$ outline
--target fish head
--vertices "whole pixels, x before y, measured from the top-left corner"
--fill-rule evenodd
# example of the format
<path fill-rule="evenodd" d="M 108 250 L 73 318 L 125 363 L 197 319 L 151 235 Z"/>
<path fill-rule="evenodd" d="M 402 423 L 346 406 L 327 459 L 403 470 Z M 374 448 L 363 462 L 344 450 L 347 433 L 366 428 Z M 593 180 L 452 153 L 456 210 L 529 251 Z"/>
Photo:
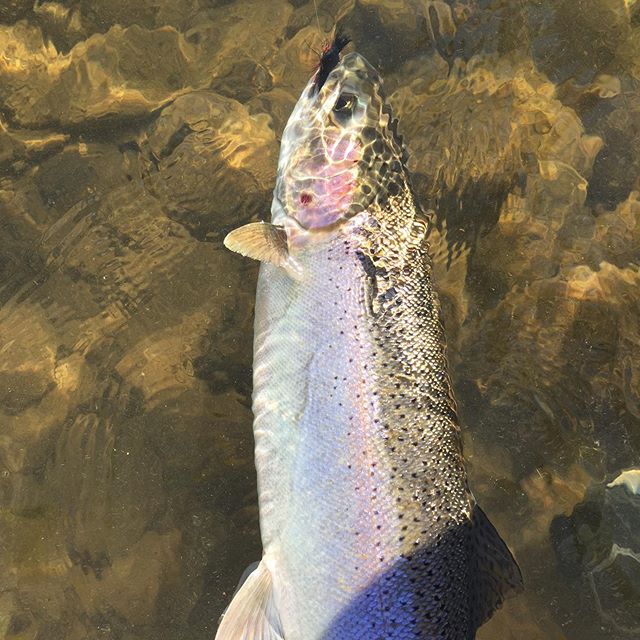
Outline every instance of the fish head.
<path fill-rule="evenodd" d="M 314 77 L 309 81 L 293 111 L 283 134 L 277 179 L 272 208 L 272 223 L 295 229 L 303 235 L 318 230 L 331 230 L 369 208 L 373 202 L 381 203 L 390 195 L 400 192 L 406 179 L 405 163 L 406 154 L 389 106 L 385 98 L 380 75 L 359 53 L 351 53 L 344 56 L 330 73 L 322 86 L 318 87 Z"/>

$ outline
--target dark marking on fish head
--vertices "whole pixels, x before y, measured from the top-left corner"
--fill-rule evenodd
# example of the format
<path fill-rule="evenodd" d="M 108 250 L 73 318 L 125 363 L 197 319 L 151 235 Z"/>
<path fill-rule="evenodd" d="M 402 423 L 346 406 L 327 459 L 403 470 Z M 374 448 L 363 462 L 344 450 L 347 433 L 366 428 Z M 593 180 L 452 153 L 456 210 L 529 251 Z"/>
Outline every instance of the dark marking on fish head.
<path fill-rule="evenodd" d="M 338 65 L 340 57 L 340 53 L 352 40 L 345 34 L 337 32 L 332 44 L 324 48 L 323 52 L 321 56 L 316 75 L 314 76 L 312 89 L 316 93 L 321 89 L 331 71 Z"/>

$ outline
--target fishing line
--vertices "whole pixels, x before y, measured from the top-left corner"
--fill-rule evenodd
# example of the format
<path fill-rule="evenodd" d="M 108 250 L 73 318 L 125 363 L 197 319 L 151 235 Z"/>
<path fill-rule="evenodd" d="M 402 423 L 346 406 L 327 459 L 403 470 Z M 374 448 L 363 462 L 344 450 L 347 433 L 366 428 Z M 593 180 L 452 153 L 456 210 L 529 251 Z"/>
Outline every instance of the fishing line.
<path fill-rule="evenodd" d="M 318 12 L 317 1 L 313 0 L 315 13 L 317 24 L 319 34 L 322 38 L 322 33 L 319 20 L 319 16 Z"/>

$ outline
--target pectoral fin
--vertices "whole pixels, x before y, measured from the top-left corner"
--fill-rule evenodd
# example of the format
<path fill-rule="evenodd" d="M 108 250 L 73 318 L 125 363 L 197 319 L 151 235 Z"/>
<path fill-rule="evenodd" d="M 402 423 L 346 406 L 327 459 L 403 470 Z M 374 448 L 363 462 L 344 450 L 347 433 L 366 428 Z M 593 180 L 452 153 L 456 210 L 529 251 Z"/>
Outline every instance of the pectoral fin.
<path fill-rule="evenodd" d="M 249 223 L 232 231 L 224 238 L 224 244 L 227 248 L 244 256 L 283 267 L 287 265 L 289 257 L 286 232 L 283 228 L 266 222 Z"/>
<path fill-rule="evenodd" d="M 506 598 L 520 593 L 523 589 L 522 574 L 513 556 L 500 536 L 480 507 L 476 504 L 472 515 L 471 542 L 472 575 L 474 580 L 471 591 L 472 597 L 472 612 L 476 628 L 487 620 Z"/>
<path fill-rule="evenodd" d="M 214 640 L 284 640 L 284 635 L 273 598 L 271 574 L 262 561 L 255 570 L 248 576 L 234 596 L 229 607 L 223 616 Z"/>

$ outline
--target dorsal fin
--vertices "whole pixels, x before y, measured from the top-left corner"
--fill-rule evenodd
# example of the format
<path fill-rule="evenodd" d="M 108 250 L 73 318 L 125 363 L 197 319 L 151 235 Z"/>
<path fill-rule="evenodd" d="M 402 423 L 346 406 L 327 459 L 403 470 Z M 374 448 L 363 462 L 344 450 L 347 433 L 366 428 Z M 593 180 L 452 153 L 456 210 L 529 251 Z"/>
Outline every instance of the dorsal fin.
<path fill-rule="evenodd" d="M 232 231 L 224 238 L 224 245 L 230 250 L 259 261 L 266 262 L 282 267 L 286 266 L 289 257 L 286 232 L 283 228 L 266 222 L 248 223 Z"/>

